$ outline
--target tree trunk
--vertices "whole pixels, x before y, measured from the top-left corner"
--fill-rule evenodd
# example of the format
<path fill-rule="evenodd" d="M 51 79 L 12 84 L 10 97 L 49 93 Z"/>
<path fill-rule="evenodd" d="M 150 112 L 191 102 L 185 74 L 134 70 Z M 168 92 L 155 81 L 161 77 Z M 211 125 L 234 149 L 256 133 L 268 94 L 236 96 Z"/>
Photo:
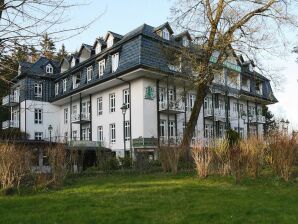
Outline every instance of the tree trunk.
<path fill-rule="evenodd" d="M 0 21 L 1 21 L 3 9 L 4 9 L 4 0 L 0 0 Z"/>
<path fill-rule="evenodd" d="M 184 133 L 183 138 L 181 145 L 181 147 L 186 154 L 185 153 L 186 158 L 190 159 L 190 145 L 193 135 L 198 119 L 202 106 L 204 102 L 204 99 L 207 93 L 208 87 L 209 86 L 205 83 L 201 83 L 203 84 L 198 85 L 196 89 L 196 97 L 195 102 L 192 109 L 190 118 L 188 122 Z"/>

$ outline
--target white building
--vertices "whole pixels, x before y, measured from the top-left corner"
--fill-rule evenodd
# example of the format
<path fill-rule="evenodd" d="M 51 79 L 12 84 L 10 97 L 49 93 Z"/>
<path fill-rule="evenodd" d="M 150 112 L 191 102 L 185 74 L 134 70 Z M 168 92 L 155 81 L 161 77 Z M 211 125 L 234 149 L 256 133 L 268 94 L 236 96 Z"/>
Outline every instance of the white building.
<path fill-rule="evenodd" d="M 122 36 L 111 31 L 103 38 L 98 38 L 92 46 L 83 44 L 78 54 L 64 59 L 60 64 L 42 57 L 34 63 L 21 62 L 18 75 L 14 80 L 14 84 L 9 95 L 3 98 L 2 104 L 11 108 L 11 120 L 3 122 L 2 128 L 18 128 L 22 131 L 28 133 L 30 139 L 63 142 L 68 142 L 70 146 L 101 147 L 113 150 L 119 156 L 123 156 L 125 147 L 128 152 L 144 151 L 153 152 L 158 145 L 166 142 L 175 143 L 183 136 L 183 129 L 189 118 L 195 97 L 195 91 L 183 91 L 188 88 L 188 83 L 176 84 L 174 76 L 176 70 L 163 55 L 160 47 L 161 43 L 188 45 L 190 40 L 190 35 L 186 32 L 175 36 L 168 23 L 155 28 L 145 24 Z M 262 111 L 262 106 L 276 102 L 268 79 L 258 73 L 252 68 L 252 64 L 241 60 L 232 59 L 224 64 L 222 73 L 216 76 L 208 94 L 205 99 L 197 124 L 195 134 L 196 139 L 208 139 L 216 137 L 223 137 L 226 129 L 231 128 L 239 132 L 245 138 L 248 134 L 263 135 L 263 125 L 265 121 Z M 128 106 L 123 120 L 122 106 Z M 50 136 L 49 126 L 53 127 Z"/>

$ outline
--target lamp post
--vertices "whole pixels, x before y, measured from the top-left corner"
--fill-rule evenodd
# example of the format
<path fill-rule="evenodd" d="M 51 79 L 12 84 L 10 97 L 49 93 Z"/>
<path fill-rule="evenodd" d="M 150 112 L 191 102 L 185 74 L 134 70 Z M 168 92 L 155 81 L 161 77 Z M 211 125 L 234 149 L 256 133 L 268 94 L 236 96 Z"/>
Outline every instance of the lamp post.
<path fill-rule="evenodd" d="M 247 116 L 244 112 L 241 116 L 241 118 L 244 122 L 244 124 L 248 124 L 248 128 L 250 124 L 253 118 L 254 117 L 250 114 L 252 113 L 248 113 L 248 118 Z M 249 138 L 249 130 L 247 130 L 247 135 Z M 247 119 L 247 123 L 246 121 Z"/>
<path fill-rule="evenodd" d="M 49 139 L 51 144 L 51 133 L 53 129 L 52 125 L 49 125 L 48 128 L 49 133 L 50 137 Z"/>
<path fill-rule="evenodd" d="M 125 131 L 125 116 L 127 109 L 128 109 L 126 104 L 123 104 L 121 108 L 120 109 L 122 110 L 123 118 L 123 134 L 124 148 L 124 156 L 125 158 L 126 146 Z"/>
<path fill-rule="evenodd" d="M 281 127 L 283 132 L 288 132 L 288 127 L 290 122 L 287 120 L 281 119 L 280 122 L 282 127 Z"/>

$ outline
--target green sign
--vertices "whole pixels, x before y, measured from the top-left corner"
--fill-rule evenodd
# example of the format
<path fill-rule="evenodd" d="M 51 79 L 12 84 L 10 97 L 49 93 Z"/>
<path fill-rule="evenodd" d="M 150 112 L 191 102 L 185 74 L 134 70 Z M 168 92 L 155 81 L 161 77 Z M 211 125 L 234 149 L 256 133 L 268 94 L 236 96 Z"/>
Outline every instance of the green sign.
<path fill-rule="evenodd" d="M 145 97 L 143 98 L 153 100 L 154 98 L 154 91 L 153 87 L 149 86 L 145 88 Z"/>
<path fill-rule="evenodd" d="M 223 64 L 223 66 L 227 68 L 235 71 L 240 73 L 241 71 L 241 67 L 235 64 L 228 61 L 224 61 Z M 212 63 L 217 63 L 218 58 L 214 56 L 211 56 L 209 61 Z"/>

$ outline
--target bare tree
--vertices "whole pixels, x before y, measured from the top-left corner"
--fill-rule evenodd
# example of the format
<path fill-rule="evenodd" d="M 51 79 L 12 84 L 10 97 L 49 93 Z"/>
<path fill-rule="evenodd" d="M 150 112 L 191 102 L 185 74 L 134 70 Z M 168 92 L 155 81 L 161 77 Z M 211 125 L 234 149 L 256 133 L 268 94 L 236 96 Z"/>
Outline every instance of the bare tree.
<path fill-rule="evenodd" d="M 69 21 L 66 14 L 75 7 L 81 6 L 84 2 L 83 0 L 69 1 L 71 0 L 0 0 L 0 58 L 5 55 L 9 54 L 14 49 L 16 45 L 29 48 L 32 46 L 38 46 L 41 39 L 45 34 L 52 37 L 54 42 L 65 40 L 81 33 L 90 27 L 90 26 L 100 15 L 88 23 L 66 28 L 62 25 Z M 0 66 L 6 66 L 1 63 Z"/>
<path fill-rule="evenodd" d="M 276 0 L 244 0 L 240 1 L 234 0 L 181 0 L 176 2 L 172 10 L 173 18 L 173 22 L 180 30 L 189 30 L 194 37 L 193 43 L 188 48 L 183 48 L 176 52 L 174 59 L 175 62 L 182 62 L 187 67 L 191 67 L 191 71 L 188 76 L 183 75 L 183 77 L 187 77 L 196 91 L 196 97 L 190 118 L 184 133 L 182 144 L 182 149 L 188 149 L 198 118 L 205 97 L 214 78 L 214 74 L 223 68 L 223 63 L 229 58 L 239 54 L 245 55 L 248 60 L 254 59 L 263 52 L 271 52 L 273 46 L 279 46 L 284 40 L 283 26 L 296 26 L 296 21 L 291 12 L 295 5 L 296 1 Z"/>

